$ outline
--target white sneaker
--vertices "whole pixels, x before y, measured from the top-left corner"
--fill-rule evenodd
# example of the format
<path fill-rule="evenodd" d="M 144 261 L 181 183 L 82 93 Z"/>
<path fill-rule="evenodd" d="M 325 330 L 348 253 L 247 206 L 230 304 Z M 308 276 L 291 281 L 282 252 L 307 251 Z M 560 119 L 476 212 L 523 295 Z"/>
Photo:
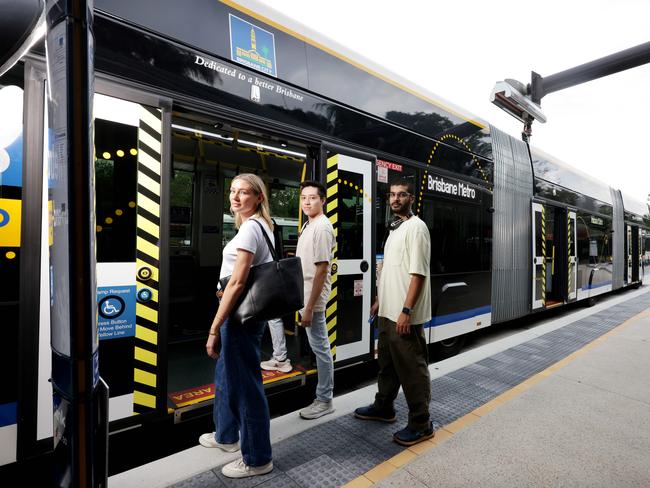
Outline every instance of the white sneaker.
<path fill-rule="evenodd" d="M 310 405 L 299 411 L 299 415 L 304 419 L 315 419 L 334 412 L 333 402 L 323 402 L 318 400 L 314 400 L 314 402 Z"/>
<path fill-rule="evenodd" d="M 215 440 L 215 433 L 214 432 L 210 433 L 207 433 L 200 436 L 199 441 L 200 445 L 209 448 L 218 448 L 225 452 L 235 452 L 240 449 L 239 442 L 231 444 L 224 444 L 220 443 Z"/>
<path fill-rule="evenodd" d="M 224 466 L 221 470 L 223 475 L 229 478 L 242 478 L 263 475 L 273 471 L 273 462 L 271 461 L 264 465 L 255 467 L 246 465 L 243 460 L 243 457 Z"/>
<path fill-rule="evenodd" d="M 292 366 L 289 358 L 283 361 L 278 361 L 273 358 L 267 361 L 263 361 L 260 363 L 260 367 L 265 370 L 270 371 L 278 371 L 283 373 L 287 373 L 292 371 Z"/>

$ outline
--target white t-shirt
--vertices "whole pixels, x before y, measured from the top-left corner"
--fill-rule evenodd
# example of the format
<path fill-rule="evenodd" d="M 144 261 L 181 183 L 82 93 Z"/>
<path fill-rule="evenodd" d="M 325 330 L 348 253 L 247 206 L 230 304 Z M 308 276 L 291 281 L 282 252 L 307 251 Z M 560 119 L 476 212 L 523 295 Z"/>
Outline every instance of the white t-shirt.
<path fill-rule="evenodd" d="M 404 306 L 412 274 L 417 274 L 426 277 L 420 294 L 412 310 L 411 317 L 411 324 L 423 324 L 431 319 L 430 257 L 431 253 L 431 247 L 429 231 L 424 222 L 415 215 L 404 222 L 395 230 L 391 232 L 386 242 L 384 252 L 384 259 L 378 289 L 379 315 L 392 321 L 396 322 Z"/>
<path fill-rule="evenodd" d="M 223 249 L 223 256 L 219 279 L 232 275 L 234 268 L 238 249 L 246 250 L 254 254 L 252 266 L 261 264 L 272 261 L 272 256 L 266 241 L 263 236 L 259 225 L 252 221 L 256 220 L 261 223 L 271 242 L 275 245 L 274 235 L 265 221 L 260 218 L 255 219 L 251 218 L 243 223 L 234 237 Z"/>
<path fill-rule="evenodd" d="M 314 277 L 316 270 L 316 263 L 328 262 L 328 268 L 322 292 L 315 302 L 313 310 L 319 312 L 325 311 L 331 290 L 331 275 L 330 271 L 335 245 L 335 240 L 333 227 L 328 218 L 324 214 L 310 221 L 303 229 L 298 241 L 296 251 L 296 255 L 301 258 L 301 264 L 303 273 L 304 285 L 304 303 L 307 304 L 312 291 Z"/>

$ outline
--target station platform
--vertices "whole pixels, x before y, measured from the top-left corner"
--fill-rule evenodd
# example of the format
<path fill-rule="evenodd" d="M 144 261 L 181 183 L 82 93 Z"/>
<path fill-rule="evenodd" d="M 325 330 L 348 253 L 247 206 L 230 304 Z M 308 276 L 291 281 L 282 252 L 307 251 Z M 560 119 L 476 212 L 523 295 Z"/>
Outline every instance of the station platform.
<path fill-rule="evenodd" d="M 275 469 L 268 475 L 240 480 L 224 478 L 219 467 L 239 457 L 239 453 L 228 454 L 199 446 L 110 478 L 109 485 L 123 487 L 318 487 L 353 486 L 463 486 L 650 486 L 650 380 L 650 285 L 608 296 L 593 308 L 569 310 L 563 315 L 430 366 L 432 385 L 431 415 L 437 429 L 435 438 L 405 449 L 392 441 L 392 434 L 406 424 L 407 406 L 401 393 L 396 403 L 398 422 L 389 424 L 354 419 L 353 409 L 373 402 L 376 384 L 335 398 L 335 413 L 314 421 L 301 420 L 296 412 L 272 420 L 271 433 Z"/>

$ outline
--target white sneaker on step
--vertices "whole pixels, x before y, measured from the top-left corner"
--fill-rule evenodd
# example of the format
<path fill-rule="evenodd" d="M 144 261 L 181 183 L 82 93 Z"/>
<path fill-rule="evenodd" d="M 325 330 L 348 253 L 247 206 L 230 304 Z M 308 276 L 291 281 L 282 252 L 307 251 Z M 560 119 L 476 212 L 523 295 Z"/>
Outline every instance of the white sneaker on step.
<path fill-rule="evenodd" d="M 217 442 L 215 438 L 215 433 L 214 432 L 210 433 L 207 433 L 200 436 L 199 441 L 200 445 L 209 448 L 218 448 L 225 452 L 235 452 L 240 449 L 239 442 L 231 444 L 225 444 Z"/>
<path fill-rule="evenodd" d="M 267 474 L 273 470 L 273 461 L 261 466 L 249 466 L 244 463 L 243 458 L 237 460 L 225 465 L 221 470 L 223 475 L 229 478 L 243 478 Z"/>
<path fill-rule="evenodd" d="M 334 412 L 333 402 L 323 402 L 318 400 L 314 400 L 314 402 L 300 411 L 299 414 L 301 418 L 308 419 L 315 419 Z"/>
<path fill-rule="evenodd" d="M 278 361 L 273 358 L 267 361 L 263 361 L 260 363 L 260 367 L 265 370 L 270 371 L 278 371 L 283 373 L 287 373 L 292 371 L 292 366 L 289 358 L 283 361 Z"/>

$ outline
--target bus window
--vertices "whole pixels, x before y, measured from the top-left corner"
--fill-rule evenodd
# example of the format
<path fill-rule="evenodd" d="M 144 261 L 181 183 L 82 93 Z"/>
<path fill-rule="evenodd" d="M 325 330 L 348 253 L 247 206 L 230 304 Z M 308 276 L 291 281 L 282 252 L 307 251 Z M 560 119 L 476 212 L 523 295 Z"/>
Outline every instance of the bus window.
<path fill-rule="evenodd" d="M 427 199 L 423 201 L 424 212 L 421 217 L 426 223 L 431 235 L 431 275 L 468 272 L 483 271 L 489 270 L 489 260 L 482 256 L 488 252 L 489 246 L 484 242 L 486 237 L 481 218 L 482 207 L 474 204 L 464 204 L 457 202 Z"/>
<path fill-rule="evenodd" d="M 137 126 L 129 125 L 112 120 L 95 118 L 95 145 L 96 229 L 97 262 L 134 262 L 136 245 L 136 195 L 138 130 Z"/>
<path fill-rule="evenodd" d="M 171 201 L 170 214 L 170 245 L 173 247 L 191 247 L 192 243 L 192 211 L 194 188 L 194 176 L 192 172 L 178 169 L 174 169 L 170 183 L 170 197 Z"/>

